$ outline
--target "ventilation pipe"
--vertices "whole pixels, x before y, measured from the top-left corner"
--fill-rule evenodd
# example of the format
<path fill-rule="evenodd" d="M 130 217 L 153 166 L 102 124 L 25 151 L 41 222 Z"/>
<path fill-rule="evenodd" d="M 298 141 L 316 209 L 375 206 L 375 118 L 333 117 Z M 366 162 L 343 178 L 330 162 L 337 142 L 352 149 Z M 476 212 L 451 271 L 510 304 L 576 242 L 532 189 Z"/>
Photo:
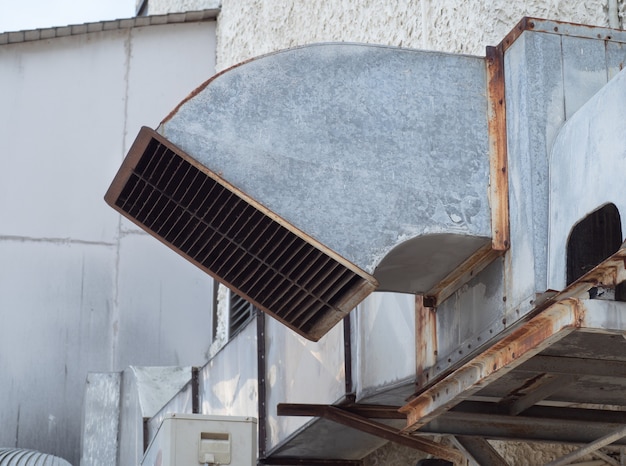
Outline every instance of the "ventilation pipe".
<path fill-rule="evenodd" d="M 0 448 L 0 466 L 35 466 L 39 465 L 52 466 L 71 466 L 70 463 L 61 458 L 51 455 L 32 450 L 15 448 Z"/>
<path fill-rule="evenodd" d="M 316 341 L 374 290 L 381 290 L 442 296 L 442 290 L 458 287 L 475 270 L 494 258 L 492 203 L 502 204 L 503 191 L 496 200 L 489 185 L 490 161 L 488 68 L 482 58 L 367 45 L 321 44 L 288 50 L 258 58 L 213 77 L 178 106 L 155 131 L 143 128 L 105 198 L 109 204 L 198 266 L 300 334 Z"/>

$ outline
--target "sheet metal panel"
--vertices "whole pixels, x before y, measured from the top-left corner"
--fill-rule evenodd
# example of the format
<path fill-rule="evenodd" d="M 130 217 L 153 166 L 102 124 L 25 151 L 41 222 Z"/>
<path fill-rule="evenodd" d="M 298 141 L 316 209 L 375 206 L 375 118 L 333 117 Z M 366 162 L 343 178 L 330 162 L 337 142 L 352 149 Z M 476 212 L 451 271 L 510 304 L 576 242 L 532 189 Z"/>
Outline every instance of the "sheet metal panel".
<path fill-rule="evenodd" d="M 610 202 L 614 204 L 620 212 L 622 235 L 626 233 L 626 190 L 624 180 L 626 172 L 626 135 L 622 124 L 626 115 L 626 73 L 620 72 L 572 117 L 559 133 L 551 158 L 550 191 L 552 224 L 549 237 L 550 245 L 549 255 L 550 261 L 550 287 L 561 290 L 566 284 L 566 243 L 573 226 L 598 207 Z"/>
<path fill-rule="evenodd" d="M 111 373 L 89 373 L 87 377 L 83 413 L 83 421 L 81 441 L 81 453 L 80 466 L 116 465 L 119 441 L 120 398 L 121 373 L 117 372 Z"/>
<path fill-rule="evenodd" d="M 529 302 L 536 292 L 546 290 L 546 260 L 548 220 L 548 154 L 554 138 L 565 118 L 562 59 L 561 58 L 561 36 L 525 31 L 505 53 L 505 79 L 507 118 L 507 134 L 509 162 L 509 187 L 511 247 L 506 266 L 506 283 L 507 309 L 521 307 L 521 313 L 525 314 L 532 306 Z"/>
<path fill-rule="evenodd" d="M 161 409 L 147 421 L 144 431 L 144 444 L 149 444 L 155 436 L 163 420 L 170 414 L 193 414 L 192 404 L 192 388 L 191 383 L 188 383 Z"/>
<path fill-rule="evenodd" d="M 200 408 L 201 414 L 212 415 L 226 415 L 252 417 L 258 418 L 257 349 L 255 318 L 253 319 L 212 358 L 199 372 L 199 386 Z"/>
<path fill-rule="evenodd" d="M 109 370 L 112 336 L 110 329 L 111 309 L 113 305 L 110 293 L 114 286 L 113 274 L 115 259 L 114 252 L 110 247 L 60 242 L 13 241 L 5 239 L 0 241 L 0 355 L 0 371 L 2 378 L 0 385 L 0 445 L 14 445 L 19 436 L 17 447 L 36 445 L 38 449 L 66 457 L 76 462 L 80 448 L 81 419 L 84 384 L 88 371 Z"/>
<path fill-rule="evenodd" d="M 158 131 L 175 145 L 302 231 L 371 275 L 391 249 L 412 238 L 440 234 L 444 245 L 451 241 L 454 248 L 439 247 L 437 259 L 429 255 L 418 265 L 403 261 L 396 265 L 410 268 L 414 283 L 402 283 L 403 291 L 426 291 L 459 264 L 458 255 L 471 256 L 482 244 L 490 242 L 491 227 L 487 188 L 489 171 L 485 64 L 482 58 L 358 44 L 318 44 L 268 55 L 229 70 L 207 82 L 165 119 Z M 414 250 L 430 254 L 433 248 L 414 243 Z M 380 283 L 383 290 L 400 291 L 391 283 Z"/>
<path fill-rule="evenodd" d="M 607 41 L 605 45 L 606 47 L 606 57 L 608 72 L 608 79 L 611 80 L 626 66 L 626 43 Z"/>
<path fill-rule="evenodd" d="M 561 38 L 562 46 L 563 74 L 563 83 L 566 119 L 571 118 L 574 113 L 598 91 L 605 85 L 608 79 L 608 73 L 604 41 L 564 36 Z"/>
<path fill-rule="evenodd" d="M 415 299 L 413 295 L 390 293 L 374 293 L 360 305 L 351 316 L 353 324 L 353 341 L 352 346 L 353 374 L 358 402 L 381 403 L 384 397 L 386 404 L 402 404 L 404 397 L 393 396 L 394 400 L 388 399 L 391 395 L 386 392 L 399 385 L 408 384 L 411 390 L 415 377 L 415 369 L 416 365 L 415 352 L 416 339 L 415 334 Z"/>
<path fill-rule="evenodd" d="M 309 418 L 278 417 L 276 410 L 278 403 L 312 403 L 331 404 L 343 398 L 345 393 L 345 376 L 343 342 L 343 323 L 338 324 L 318 342 L 311 342 L 298 335 L 273 319 L 266 319 L 266 385 L 267 433 L 268 437 L 267 447 L 269 451 L 285 440 L 308 422 Z"/>
<path fill-rule="evenodd" d="M 418 382 L 421 387 L 432 383 L 439 375 L 473 354 L 495 337 L 507 327 L 506 303 L 504 299 L 504 270 L 505 260 L 501 258 L 495 261 L 482 272 L 456 292 L 453 296 L 437 307 L 435 315 L 436 321 L 436 347 L 437 355 L 436 363 L 423 373 L 417 373 Z M 416 335 L 416 339 L 425 338 Z"/>

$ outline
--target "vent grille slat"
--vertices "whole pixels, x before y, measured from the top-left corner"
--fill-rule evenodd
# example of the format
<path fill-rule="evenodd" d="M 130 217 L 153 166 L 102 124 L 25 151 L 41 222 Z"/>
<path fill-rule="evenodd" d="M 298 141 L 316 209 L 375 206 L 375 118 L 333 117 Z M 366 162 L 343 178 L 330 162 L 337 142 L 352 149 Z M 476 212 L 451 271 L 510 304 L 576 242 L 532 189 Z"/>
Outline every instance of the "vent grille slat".
<path fill-rule="evenodd" d="M 322 336 L 378 285 L 374 279 L 296 229 L 226 182 L 153 131 L 144 127 L 105 197 L 108 203 L 176 251 L 225 284 L 242 297 L 240 302 L 233 302 L 233 325 L 238 325 L 248 316 L 251 303 L 309 339 L 316 340 Z"/>

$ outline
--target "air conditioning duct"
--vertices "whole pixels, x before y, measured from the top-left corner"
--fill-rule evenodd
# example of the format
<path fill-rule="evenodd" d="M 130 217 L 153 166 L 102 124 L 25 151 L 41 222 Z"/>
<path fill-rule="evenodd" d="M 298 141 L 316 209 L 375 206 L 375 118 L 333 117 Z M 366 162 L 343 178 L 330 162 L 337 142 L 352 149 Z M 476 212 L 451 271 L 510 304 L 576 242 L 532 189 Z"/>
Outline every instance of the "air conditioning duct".
<path fill-rule="evenodd" d="M 38 451 L 18 448 L 0 448 L 0 466 L 35 466 L 39 465 L 54 466 L 71 466 L 71 464 L 62 458 L 47 454 L 42 453 Z"/>
<path fill-rule="evenodd" d="M 501 156 L 491 155 L 504 138 L 494 136 L 493 78 L 496 60 L 387 47 L 349 44 L 322 44 L 288 50 L 255 59 L 215 76 L 188 97 L 154 131 L 143 128 L 105 198 L 108 203 L 188 259 L 305 337 L 316 341 L 374 290 L 425 294 L 441 300 L 506 248 L 506 169 Z"/>

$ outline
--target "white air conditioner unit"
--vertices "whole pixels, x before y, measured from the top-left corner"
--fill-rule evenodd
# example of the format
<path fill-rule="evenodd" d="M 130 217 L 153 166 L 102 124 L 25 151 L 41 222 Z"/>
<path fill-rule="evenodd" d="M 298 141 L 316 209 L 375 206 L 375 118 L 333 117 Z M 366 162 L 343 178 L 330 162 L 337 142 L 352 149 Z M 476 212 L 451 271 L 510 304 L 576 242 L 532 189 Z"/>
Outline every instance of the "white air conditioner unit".
<path fill-rule="evenodd" d="M 140 466 L 173 466 L 216 465 L 249 466 L 256 464 L 257 450 L 257 420 L 250 417 L 237 417 L 211 416 L 192 414 L 168 414 L 163 420 L 159 429 L 147 449 Z"/>

